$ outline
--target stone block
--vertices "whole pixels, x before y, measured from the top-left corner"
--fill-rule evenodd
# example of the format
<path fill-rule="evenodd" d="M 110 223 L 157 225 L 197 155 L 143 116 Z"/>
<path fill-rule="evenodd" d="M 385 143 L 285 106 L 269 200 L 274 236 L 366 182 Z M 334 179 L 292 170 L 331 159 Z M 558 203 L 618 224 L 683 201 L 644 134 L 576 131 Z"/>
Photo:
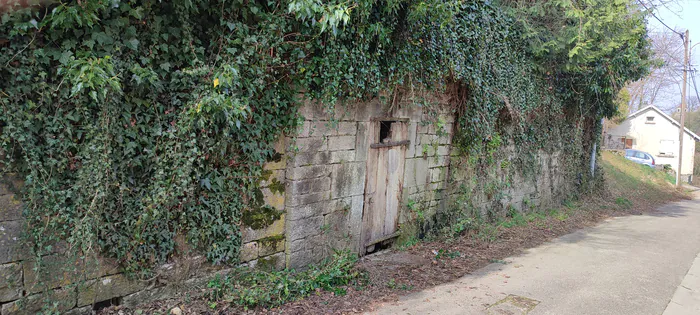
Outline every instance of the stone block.
<path fill-rule="evenodd" d="M 336 151 L 330 152 L 331 155 L 329 163 L 332 164 L 344 163 L 351 162 L 355 160 L 355 150 L 350 150 L 346 151 Z"/>
<path fill-rule="evenodd" d="M 20 176 L 15 173 L 8 173 L 0 175 L 0 196 L 5 195 L 18 193 L 21 189 L 23 187 L 24 183 Z"/>
<path fill-rule="evenodd" d="M 450 147 L 447 145 L 440 145 L 438 148 L 437 154 L 440 156 L 446 156 L 450 154 Z"/>
<path fill-rule="evenodd" d="M 329 200 L 316 203 L 292 207 L 288 208 L 288 213 L 289 219 L 293 221 L 326 214 L 348 206 L 351 202 L 349 198 L 343 198 L 341 199 Z"/>
<path fill-rule="evenodd" d="M 298 138 L 296 141 L 296 147 L 298 148 L 298 152 L 312 152 L 327 151 L 327 143 L 324 137 L 310 137 L 308 138 Z"/>
<path fill-rule="evenodd" d="M 57 310 L 61 312 L 69 310 L 76 306 L 76 294 L 75 289 L 71 288 L 72 289 L 64 289 L 54 290 L 49 293 L 49 295 L 39 294 L 31 295 L 2 305 L 1 315 L 13 315 L 36 314 L 41 311 L 45 304 L 45 299 L 48 298 L 49 300 L 57 302 Z"/>
<path fill-rule="evenodd" d="M 277 253 L 285 251 L 285 240 L 282 236 L 281 238 L 273 238 L 263 239 L 258 242 L 259 253 L 258 255 L 259 257 L 268 256 Z"/>
<path fill-rule="evenodd" d="M 316 165 L 325 165 L 330 163 L 331 153 L 327 151 L 320 152 L 314 152 L 298 153 L 294 156 L 292 166 L 295 167 L 307 166 Z"/>
<path fill-rule="evenodd" d="M 77 257 L 68 257 L 56 254 L 42 257 L 41 275 L 37 275 L 37 266 L 35 261 L 25 261 L 23 264 L 23 274 L 25 290 L 30 293 L 39 293 L 47 287 L 51 289 L 66 286 L 80 281 L 86 279 L 92 279 L 119 272 L 119 266 L 114 262 L 92 256 L 92 257 L 84 259 Z"/>
<path fill-rule="evenodd" d="M 242 245 L 240 255 L 240 261 L 243 262 L 247 262 L 255 259 L 258 258 L 259 249 L 258 244 L 257 242 L 250 242 Z"/>
<path fill-rule="evenodd" d="M 312 137 L 318 137 L 332 135 L 333 133 L 333 129 L 331 125 L 330 127 L 330 122 L 326 121 L 308 120 L 303 123 L 297 136 L 300 138 Z"/>
<path fill-rule="evenodd" d="M 433 183 L 444 181 L 446 173 L 446 169 L 445 168 L 437 167 L 439 168 L 434 168 L 430 169 L 430 181 Z"/>
<path fill-rule="evenodd" d="M 333 136 L 327 138 L 328 146 L 328 150 L 330 151 L 351 150 L 355 149 L 356 141 L 356 136 Z"/>
<path fill-rule="evenodd" d="M 310 178 L 325 177 L 330 175 L 331 170 L 330 166 L 326 165 L 310 165 L 308 166 L 303 166 L 291 168 L 287 171 L 287 179 L 296 180 L 308 179 Z M 330 153 L 324 151 L 323 154 L 327 154 L 330 159 Z M 297 160 L 299 157 L 297 155 Z M 323 153 L 319 153 L 319 155 Z"/>
<path fill-rule="evenodd" d="M 284 170 L 269 170 L 270 173 L 268 177 L 261 179 L 260 183 L 260 187 L 267 187 L 274 183 L 284 185 L 286 178 L 286 171 Z"/>
<path fill-rule="evenodd" d="M 270 271 L 277 270 L 282 270 L 286 267 L 285 254 L 283 253 L 278 253 L 273 255 L 262 257 L 254 261 L 249 262 L 249 267 L 253 268 Z"/>
<path fill-rule="evenodd" d="M 408 187 L 421 186 L 426 185 L 430 179 L 428 170 L 429 162 L 428 160 L 420 158 L 415 158 L 413 159 L 408 159 L 405 161 L 404 180 L 404 187 Z"/>
<path fill-rule="evenodd" d="M 302 195 L 326 191 L 330 190 L 331 181 L 331 177 L 322 177 L 318 178 L 315 178 L 296 181 L 291 181 L 289 184 L 289 193 L 295 195 Z"/>
<path fill-rule="evenodd" d="M 324 257 L 323 253 L 316 252 L 312 250 L 305 250 L 292 253 L 289 258 L 289 263 L 288 267 L 291 269 L 295 269 L 302 270 L 307 269 L 310 265 L 319 263 Z"/>
<path fill-rule="evenodd" d="M 0 265 L 0 302 L 5 302 L 15 300 L 20 298 L 23 290 L 22 271 L 22 264 L 17 263 Z"/>
<path fill-rule="evenodd" d="M 27 258 L 30 256 L 27 248 L 22 246 L 21 247 L 20 236 L 22 232 L 23 221 L 5 221 L 0 223 L 0 264 L 9 262 L 22 260 Z"/>
<path fill-rule="evenodd" d="M 438 157 L 434 157 L 427 160 L 429 161 L 428 167 L 430 168 L 441 167 L 446 166 L 448 161 L 448 157 L 446 156 L 436 156 Z"/>
<path fill-rule="evenodd" d="M 285 206 L 285 193 L 274 192 L 269 188 L 260 188 L 263 195 L 263 199 L 265 204 L 269 206 L 278 210 L 284 210 Z"/>
<path fill-rule="evenodd" d="M 63 313 L 63 315 L 88 315 L 92 314 L 92 306 L 83 306 L 85 307 L 75 308 Z"/>
<path fill-rule="evenodd" d="M 337 126 L 335 134 L 338 135 L 356 135 L 357 131 L 357 123 L 353 121 L 351 122 L 339 122 L 338 126 Z"/>
<path fill-rule="evenodd" d="M 351 234 L 355 236 L 359 236 L 361 232 L 362 226 L 362 219 L 364 203 L 364 195 L 359 195 L 357 196 L 353 196 L 352 199 L 350 211 L 349 228 Z"/>
<path fill-rule="evenodd" d="M 283 154 L 279 161 L 269 161 L 265 163 L 264 162 L 263 169 L 266 170 L 282 170 L 286 168 L 287 164 L 287 156 Z"/>
<path fill-rule="evenodd" d="M 410 142 L 407 149 L 406 154 L 406 158 L 411 158 L 415 157 L 416 153 L 417 141 L 417 125 L 419 125 L 415 122 L 411 122 L 408 126 L 408 139 Z"/>
<path fill-rule="evenodd" d="M 175 286 L 171 285 L 160 287 L 149 290 L 140 291 L 123 297 L 121 305 L 125 307 L 133 308 L 139 305 L 153 302 L 166 299 L 171 298 L 177 295 L 179 291 Z"/>
<path fill-rule="evenodd" d="M 421 134 L 419 138 L 418 144 L 422 145 L 426 145 L 431 146 L 435 143 L 437 143 L 438 139 L 437 136 L 428 134 Z"/>
<path fill-rule="evenodd" d="M 304 195 L 286 194 L 286 206 L 294 206 L 310 204 L 315 203 L 326 200 L 330 200 L 331 192 L 326 190 L 325 192 L 321 192 Z"/>
<path fill-rule="evenodd" d="M 366 171 L 366 163 L 346 163 L 336 165 L 331 177 L 332 179 L 332 194 L 333 198 L 345 197 L 364 194 L 364 190 Z"/>
<path fill-rule="evenodd" d="M 366 161 L 368 157 L 370 146 L 368 133 L 369 131 L 370 122 L 357 122 L 357 129 L 355 149 L 355 161 Z"/>
<path fill-rule="evenodd" d="M 22 206 L 21 200 L 17 199 L 13 193 L 8 195 L 0 196 L 0 221 L 4 221 L 21 220 L 21 210 Z"/>
<path fill-rule="evenodd" d="M 147 287 L 148 283 L 144 281 L 134 280 L 128 280 L 125 276 L 120 274 L 106 277 L 95 280 L 87 281 L 79 286 L 77 304 L 78 308 L 79 307 L 107 300 L 116 297 L 120 297 L 134 293 Z"/>
<path fill-rule="evenodd" d="M 324 219 L 323 216 L 313 217 L 289 222 L 288 227 L 287 238 L 291 241 L 302 239 L 307 237 L 321 234 L 322 230 L 321 229 L 324 223 Z"/>
<path fill-rule="evenodd" d="M 255 230 L 249 227 L 242 227 L 242 239 L 244 243 L 249 242 L 255 241 L 260 239 L 274 236 L 279 235 L 283 235 L 285 232 L 285 220 L 286 214 L 282 214 L 279 220 L 277 220 L 267 227 Z"/>

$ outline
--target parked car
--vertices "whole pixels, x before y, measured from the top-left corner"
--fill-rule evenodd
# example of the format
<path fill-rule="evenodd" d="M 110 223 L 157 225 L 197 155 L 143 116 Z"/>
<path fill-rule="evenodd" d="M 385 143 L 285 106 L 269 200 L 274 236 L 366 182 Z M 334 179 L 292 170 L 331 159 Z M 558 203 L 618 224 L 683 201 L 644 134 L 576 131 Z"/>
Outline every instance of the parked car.
<path fill-rule="evenodd" d="M 653 168 L 655 165 L 655 160 L 652 156 L 652 155 L 646 152 L 630 149 L 626 149 L 625 152 L 625 158 L 634 162 L 637 163 L 641 164 L 646 165 Z"/>

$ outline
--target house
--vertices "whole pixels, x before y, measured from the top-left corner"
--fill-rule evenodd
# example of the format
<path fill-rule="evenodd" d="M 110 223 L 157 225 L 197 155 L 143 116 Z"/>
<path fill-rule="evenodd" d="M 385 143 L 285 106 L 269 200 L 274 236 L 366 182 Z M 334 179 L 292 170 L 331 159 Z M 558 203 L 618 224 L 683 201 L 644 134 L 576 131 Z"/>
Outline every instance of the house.
<path fill-rule="evenodd" d="M 612 149 L 634 149 L 647 152 L 653 155 L 657 165 L 669 164 L 674 171 L 678 172 L 679 129 L 681 124 L 654 106 L 649 106 L 629 115 L 621 124 L 608 130 L 604 137 L 605 147 Z M 683 142 L 683 154 L 681 176 L 684 180 L 690 180 L 692 176 L 695 150 L 695 141 L 700 141 L 700 137 L 685 127 Z"/>

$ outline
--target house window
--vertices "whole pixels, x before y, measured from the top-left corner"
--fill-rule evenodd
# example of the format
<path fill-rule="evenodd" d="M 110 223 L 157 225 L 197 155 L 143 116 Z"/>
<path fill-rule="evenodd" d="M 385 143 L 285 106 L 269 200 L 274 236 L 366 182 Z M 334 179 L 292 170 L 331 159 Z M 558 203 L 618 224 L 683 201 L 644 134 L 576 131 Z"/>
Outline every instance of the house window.
<path fill-rule="evenodd" d="M 647 116 L 646 119 L 646 123 L 649 124 L 655 124 L 654 119 L 656 117 L 652 116 Z"/>
<path fill-rule="evenodd" d="M 659 156 L 668 157 L 673 157 L 677 148 L 675 142 L 675 140 L 662 140 L 660 141 L 659 152 Z"/>

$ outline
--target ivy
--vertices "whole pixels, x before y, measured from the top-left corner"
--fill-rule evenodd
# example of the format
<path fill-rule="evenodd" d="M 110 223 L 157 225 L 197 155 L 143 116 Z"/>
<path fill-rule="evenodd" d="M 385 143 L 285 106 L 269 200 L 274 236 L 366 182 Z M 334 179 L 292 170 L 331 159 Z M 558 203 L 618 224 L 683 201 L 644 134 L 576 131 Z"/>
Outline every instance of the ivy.
<path fill-rule="evenodd" d="M 600 116 L 614 114 L 614 96 L 623 82 L 637 78 L 645 72 L 646 43 L 643 17 L 636 16 L 629 1 L 588 1 L 584 9 L 555 4 L 549 12 L 563 25 L 578 25 L 586 29 L 574 40 L 541 23 L 541 11 L 524 10 L 512 0 L 492 4 L 487 1 L 397 0 L 320 1 L 312 0 L 248 1 L 183 0 L 169 1 L 85 0 L 67 1 L 5 11 L 0 18 L 0 139 L 4 172 L 19 172 L 26 180 L 23 193 L 28 242 L 39 257 L 52 251 L 58 241 L 67 241 L 75 255 L 94 251 L 117 259 L 133 276 L 150 276 L 151 267 L 178 253 L 177 239 L 184 239 L 215 263 L 236 263 L 241 243 L 240 230 L 244 221 L 263 223 L 280 216 L 278 212 L 246 213 L 263 205 L 258 184 L 266 175 L 261 165 L 278 157 L 273 145 L 281 135 L 294 133 L 299 120 L 297 108 L 306 98 L 321 101 L 330 113 L 345 102 L 379 98 L 394 106 L 420 106 L 437 111 L 430 95 L 449 95 L 449 107 L 459 115 L 456 143 L 469 156 L 494 151 L 493 143 L 518 145 L 526 154 L 557 142 L 579 151 L 594 139 L 592 132 Z M 621 13 L 630 18 L 611 21 L 608 16 Z M 540 46 L 527 44 L 535 37 L 546 39 Z M 586 158 L 573 155 L 572 164 Z"/>

